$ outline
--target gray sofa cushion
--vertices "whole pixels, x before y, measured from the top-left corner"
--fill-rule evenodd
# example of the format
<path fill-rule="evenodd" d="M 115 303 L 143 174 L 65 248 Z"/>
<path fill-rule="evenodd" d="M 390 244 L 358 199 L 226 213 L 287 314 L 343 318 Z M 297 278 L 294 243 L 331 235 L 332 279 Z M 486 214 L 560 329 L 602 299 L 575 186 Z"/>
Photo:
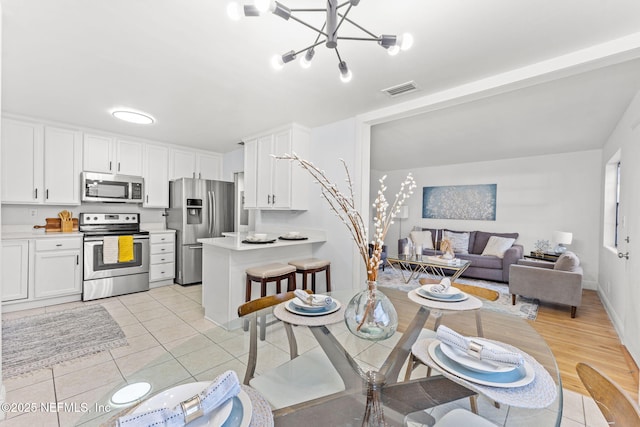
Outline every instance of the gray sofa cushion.
<path fill-rule="evenodd" d="M 450 240 L 452 247 L 453 251 L 457 254 L 466 254 L 468 253 L 470 234 L 469 232 L 456 232 L 445 230 L 444 233 L 444 238 Z"/>
<path fill-rule="evenodd" d="M 493 236 L 517 239 L 520 233 L 497 233 L 489 232 L 477 231 L 475 237 L 473 249 L 469 252 L 475 254 L 482 254 L 483 251 L 490 237 Z"/>
<path fill-rule="evenodd" d="M 577 256 L 573 252 L 567 251 L 560 256 L 553 266 L 555 270 L 575 272 L 579 269 L 580 262 Z"/>
<path fill-rule="evenodd" d="M 503 267 L 503 259 L 493 256 L 485 256 L 470 254 L 456 254 L 456 257 L 465 260 L 471 261 L 473 267 L 480 268 L 484 268 L 497 269 L 501 270 Z"/>

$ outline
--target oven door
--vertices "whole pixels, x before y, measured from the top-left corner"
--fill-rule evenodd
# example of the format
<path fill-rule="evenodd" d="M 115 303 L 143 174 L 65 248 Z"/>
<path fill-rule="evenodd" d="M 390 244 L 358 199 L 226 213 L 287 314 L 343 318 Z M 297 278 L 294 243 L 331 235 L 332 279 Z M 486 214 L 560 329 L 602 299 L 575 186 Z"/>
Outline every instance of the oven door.
<path fill-rule="evenodd" d="M 106 264 L 103 261 L 103 239 L 99 236 L 85 237 L 84 242 L 84 264 L 83 271 L 84 281 L 88 280 L 145 273 L 149 273 L 149 235 L 142 236 L 134 236 L 134 260 L 127 262 L 110 263 Z"/>

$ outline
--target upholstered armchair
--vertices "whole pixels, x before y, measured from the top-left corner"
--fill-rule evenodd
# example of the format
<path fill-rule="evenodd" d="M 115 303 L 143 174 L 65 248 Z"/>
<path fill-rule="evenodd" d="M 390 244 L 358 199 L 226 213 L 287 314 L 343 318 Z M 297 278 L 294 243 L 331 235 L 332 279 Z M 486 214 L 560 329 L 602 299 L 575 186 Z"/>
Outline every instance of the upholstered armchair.
<path fill-rule="evenodd" d="M 387 258 L 387 247 L 386 245 L 382 245 L 380 259 L 380 268 L 384 271 Z M 369 244 L 369 256 L 373 255 L 372 254 L 373 248 L 373 244 Z"/>
<path fill-rule="evenodd" d="M 579 258 L 572 252 L 564 252 L 555 263 L 529 260 L 519 260 L 517 264 L 511 264 L 510 269 L 509 291 L 512 295 L 512 303 L 515 305 L 517 295 L 571 306 L 571 317 L 575 318 L 577 307 L 581 305 L 583 271 L 579 264 Z"/>

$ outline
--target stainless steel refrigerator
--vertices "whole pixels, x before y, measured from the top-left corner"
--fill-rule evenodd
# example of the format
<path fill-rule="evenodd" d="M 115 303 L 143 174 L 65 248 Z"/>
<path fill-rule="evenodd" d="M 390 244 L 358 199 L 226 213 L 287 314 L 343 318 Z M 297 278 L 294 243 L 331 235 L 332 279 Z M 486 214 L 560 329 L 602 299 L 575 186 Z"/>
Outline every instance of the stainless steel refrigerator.
<path fill-rule="evenodd" d="M 236 193 L 234 182 L 229 182 L 186 178 L 170 181 L 170 204 L 166 218 L 167 228 L 176 230 L 176 282 L 181 285 L 200 283 L 202 279 L 202 244 L 196 241 L 201 238 L 221 237 L 223 232 L 234 232 L 235 204 Z"/>

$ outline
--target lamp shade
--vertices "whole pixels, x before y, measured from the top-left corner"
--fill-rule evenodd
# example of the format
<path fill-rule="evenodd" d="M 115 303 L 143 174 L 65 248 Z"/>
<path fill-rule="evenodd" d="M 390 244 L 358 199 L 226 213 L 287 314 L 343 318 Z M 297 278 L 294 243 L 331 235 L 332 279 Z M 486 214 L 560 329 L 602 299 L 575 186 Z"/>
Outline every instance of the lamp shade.
<path fill-rule="evenodd" d="M 396 216 L 396 218 L 401 219 L 405 219 L 409 218 L 409 211 L 408 206 L 404 205 L 402 206 L 400 206 L 399 210 Z"/>
<path fill-rule="evenodd" d="M 554 231 L 553 234 L 553 241 L 554 241 L 558 244 L 571 244 L 572 240 L 572 232 Z"/>

